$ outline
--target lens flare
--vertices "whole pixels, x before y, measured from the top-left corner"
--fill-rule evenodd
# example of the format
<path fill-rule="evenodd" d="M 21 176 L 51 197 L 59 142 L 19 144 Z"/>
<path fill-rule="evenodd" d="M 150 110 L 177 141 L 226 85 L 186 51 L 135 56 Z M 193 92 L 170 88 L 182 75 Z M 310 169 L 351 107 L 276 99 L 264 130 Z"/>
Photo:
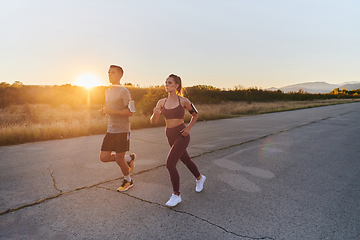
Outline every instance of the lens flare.
<path fill-rule="evenodd" d="M 89 89 L 96 86 L 100 86 L 101 84 L 101 80 L 96 76 L 92 74 L 84 74 L 77 78 L 75 85 L 80 86 L 81 86 L 85 87 Z"/>
<path fill-rule="evenodd" d="M 260 154 L 259 154 L 262 161 L 267 161 L 268 159 L 273 153 L 274 139 L 272 138 L 267 138 L 261 145 L 260 150 Z"/>

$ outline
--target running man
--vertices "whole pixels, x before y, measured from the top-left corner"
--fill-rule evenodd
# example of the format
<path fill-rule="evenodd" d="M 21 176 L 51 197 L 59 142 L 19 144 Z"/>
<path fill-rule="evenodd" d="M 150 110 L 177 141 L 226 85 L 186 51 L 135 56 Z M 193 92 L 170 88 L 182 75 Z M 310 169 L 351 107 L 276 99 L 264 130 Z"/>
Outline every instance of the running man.
<path fill-rule="evenodd" d="M 111 65 L 108 72 L 109 80 L 111 84 L 111 87 L 105 91 L 105 106 L 99 110 L 100 114 L 104 116 L 109 115 L 107 132 L 105 136 L 101 147 L 100 158 L 101 162 L 116 162 L 118 165 L 124 177 L 122 184 L 116 191 L 123 192 L 133 187 L 133 182 L 130 176 L 130 174 L 134 169 L 136 155 L 133 153 L 129 155 L 125 155 L 128 150 L 129 152 L 130 138 L 130 122 L 129 117 L 133 116 L 133 112 L 129 110 L 129 102 L 131 99 L 131 95 L 127 88 L 120 85 L 120 80 L 124 73 L 122 68 L 115 65 Z"/>

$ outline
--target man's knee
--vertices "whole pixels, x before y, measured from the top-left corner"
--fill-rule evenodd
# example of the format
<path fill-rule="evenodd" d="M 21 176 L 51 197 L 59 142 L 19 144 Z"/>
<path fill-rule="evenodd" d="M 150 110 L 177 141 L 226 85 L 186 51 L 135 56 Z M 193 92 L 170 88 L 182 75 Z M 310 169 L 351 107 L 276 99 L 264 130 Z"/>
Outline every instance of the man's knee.
<path fill-rule="evenodd" d="M 100 157 L 99 157 L 101 162 L 108 162 L 108 161 L 105 157 L 100 155 Z"/>
<path fill-rule="evenodd" d="M 106 154 L 102 152 L 101 152 L 99 156 L 100 160 L 103 162 L 109 162 L 110 160 L 111 155 L 110 154 Z"/>

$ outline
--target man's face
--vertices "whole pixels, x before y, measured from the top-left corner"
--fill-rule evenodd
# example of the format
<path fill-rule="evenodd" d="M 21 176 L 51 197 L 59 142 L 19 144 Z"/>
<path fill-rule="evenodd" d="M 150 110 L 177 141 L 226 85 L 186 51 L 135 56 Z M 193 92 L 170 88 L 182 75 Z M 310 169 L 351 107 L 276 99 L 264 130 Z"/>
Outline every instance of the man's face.
<path fill-rule="evenodd" d="M 114 68 L 110 68 L 108 72 L 109 79 L 110 83 L 114 84 L 118 83 L 119 85 L 120 81 L 121 77 L 122 77 L 119 71 L 117 70 L 119 69 Z"/>

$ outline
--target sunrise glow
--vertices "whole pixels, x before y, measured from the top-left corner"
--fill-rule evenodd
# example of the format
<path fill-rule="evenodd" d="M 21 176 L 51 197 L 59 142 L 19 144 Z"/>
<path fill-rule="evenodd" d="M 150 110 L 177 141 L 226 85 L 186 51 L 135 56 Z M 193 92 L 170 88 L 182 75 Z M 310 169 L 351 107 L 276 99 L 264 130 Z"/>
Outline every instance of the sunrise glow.
<path fill-rule="evenodd" d="M 89 89 L 96 86 L 100 86 L 101 84 L 101 80 L 96 76 L 92 74 L 84 74 L 80 76 L 76 79 L 75 85 L 80 86 L 81 86 L 85 87 Z"/>

